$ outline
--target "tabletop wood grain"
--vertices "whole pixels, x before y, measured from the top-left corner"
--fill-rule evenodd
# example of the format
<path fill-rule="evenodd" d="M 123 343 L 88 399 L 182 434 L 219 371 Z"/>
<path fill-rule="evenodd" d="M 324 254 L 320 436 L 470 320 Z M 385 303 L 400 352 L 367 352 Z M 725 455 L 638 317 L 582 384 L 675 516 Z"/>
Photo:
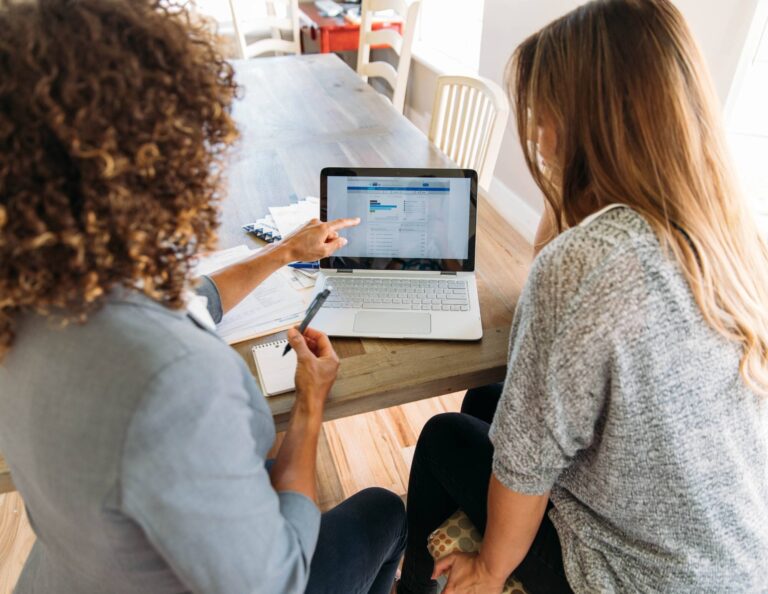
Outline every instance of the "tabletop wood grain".
<path fill-rule="evenodd" d="M 264 216 L 268 206 L 290 204 L 291 197 L 318 196 L 320 170 L 327 166 L 404 167 L 450 167 L 454 165 L 407 119 L 395 111 L 389 102 L 363 81 L 334 55 L 316 55 L 235 62 L 238 78 L 245 91 L 233 112 L 243 135 L 229 168 L 229 193 L 223 204 L 221 247 L 231 247 L 245 242 L 255 246 L 261 242 L 245 237 L 239 226 Z M 508 338 L 513 311 L 527 272 L 532 248 L 481 198 L 478 217 L 477 272 L 484 336 L 479 342 L 335 339 L 333 343 L 342 361 L 339 377 L 327 403 L 326 420 L 444 394 L 504 379 Z M 268 398 L 279 431 L 285 428 L 293 400 L 293 393 Z M 254 340 L 234 346 L 256 374 L 250 350 Z"/>

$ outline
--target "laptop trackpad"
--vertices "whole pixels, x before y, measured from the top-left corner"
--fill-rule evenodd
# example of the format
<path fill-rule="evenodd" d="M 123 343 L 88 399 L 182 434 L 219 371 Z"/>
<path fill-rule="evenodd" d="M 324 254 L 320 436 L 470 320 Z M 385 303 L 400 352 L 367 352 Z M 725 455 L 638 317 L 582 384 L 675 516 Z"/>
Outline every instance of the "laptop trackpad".
<path fill-rule="evenodd" d="M 356 314 L 353 328 L 355 332 L 363 333 L 390 334 L 429 334 L 431 330 L 431 315 L 427 313 L 361 311 Z"/>

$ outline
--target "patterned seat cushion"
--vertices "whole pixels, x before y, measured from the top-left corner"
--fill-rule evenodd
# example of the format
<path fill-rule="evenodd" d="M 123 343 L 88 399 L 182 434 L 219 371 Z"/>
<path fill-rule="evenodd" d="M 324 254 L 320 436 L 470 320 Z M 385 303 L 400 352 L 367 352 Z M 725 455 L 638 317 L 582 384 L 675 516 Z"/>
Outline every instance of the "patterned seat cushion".
<path fill-rule="evenodd" d="M 482 537 L 467 516 L 460 509 L 449 518 L 435 531 L 430 536 L 428 542 L 428 549 L 433 558 L 437 560 L 453 552 L 463 552 L 470 553 L 478 551 L 482 542 Z M 527 594 L 523 586 L 515 577 L 510 575 L 502 594 Z"/>

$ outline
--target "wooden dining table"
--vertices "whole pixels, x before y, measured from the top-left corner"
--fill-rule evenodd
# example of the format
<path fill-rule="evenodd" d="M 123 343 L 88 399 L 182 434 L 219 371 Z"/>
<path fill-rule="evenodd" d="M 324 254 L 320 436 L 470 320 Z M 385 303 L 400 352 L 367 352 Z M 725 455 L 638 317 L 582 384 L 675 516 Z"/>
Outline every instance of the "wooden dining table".
<path fill-rule="evenodd" d="M 220 242 L 223 249 L 245 243 L 253 247 L 262 243 L 243 234 L 240 226 L 264 216 L 269 206 L 288 205 L 293 197 L 319 196 L 320 172 L 323 167 L 455 167 L 412 122 L 395 110 L 391 104 L 334 55 L 324 54 L 236 62 L 237 77 L 244 89 L 244 98 L 236 104 L 234 114 L 243 135 L 229 168 L 229 194 L 224 202 Z M 481 196 L 478 209 L 477 274 L 484 336 L 479 342 L 373 339 L 336 339 L 332 340 L 341 360 L 339 375 L 326 405 L 326 420 L 361 413 L 501 381 L 505 373 L 510 326 L 515 305 L 526 276 L 532 248 Z M 268 398 L 278 431 L 286 426 L 295 395 L 289 393 Z M 253 341 L 234 346 L 256 373 L 250 350 Z"/>
<path fill-rule="evenodd" d="M 254 249 L 265 244 L 242 231 L 241 226 L 265 216 L 269 206 L 287 205 L 299 198 L 319 195 L 320 171 L 325 166 L 394 167 L 452 167 L 456 166 L 427 140 L 426 136 L 334 54 L 319 54 L 234 61 L 242 94 L 232 111 L 242 134 L 228 161 L 227 194 L 221 205 L 220 248 L 227 248 L 245 244 Z M 504 380 L 510 327 L 516 302 L 526 278 L 532 252 L 531 247 L 481 196 L 479 200 L 476 260 L 479 295 L 484 334 L 482 340 L 470 342 L 372 339 L 332 339 L 341 362 L 338 378 L 326 403 L 325 420 L 331 420 Z M 294 400 L 293 392 L 267 398 L 278 430 L 285 429 Z M 268 340 L 263 338 L 233 346 L 256 375 L 250 346 Z M 14 490 L 9 471 L 0 452 L 0 493 Z"/>

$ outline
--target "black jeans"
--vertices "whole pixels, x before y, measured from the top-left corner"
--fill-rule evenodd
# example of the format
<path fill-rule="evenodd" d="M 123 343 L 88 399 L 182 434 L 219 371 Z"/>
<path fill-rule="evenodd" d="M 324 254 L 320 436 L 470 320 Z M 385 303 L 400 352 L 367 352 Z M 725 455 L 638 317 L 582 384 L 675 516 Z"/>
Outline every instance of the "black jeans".
<path fill-rule="evenodd" d="M 398 594 L 433 594 L 438 586 L 431 578 L 433 561 L 426 547 L 428 535 L 458 509 L 462 509 L 483 535 L 486 527 L 488 487 L 492 470 L 493 447 L 488 437 L 490 425 L 503 387 L 499 384 L 469 391 L 466 396 L 460 413 L 449 413 L 435 416 L 427 423 L 418 440 L 411 470 L 407 503 L 408 541 Z M 515 572 L 529 594 L 571 592 L 564 574 L 559 538 L 549 518 L 545 515 L 530 550 Z"/>
<path fill-rule="evenodd" d="M 313 594 L 389 594 L 393 585 L 398 565 L 406 543 L 406 522 L 404 505 L 398 496 L 384 489 L 370 488 L 356 494 L 322 515 L 319 538 L 311 564 L 309 581 L 305 593 Z"/>

